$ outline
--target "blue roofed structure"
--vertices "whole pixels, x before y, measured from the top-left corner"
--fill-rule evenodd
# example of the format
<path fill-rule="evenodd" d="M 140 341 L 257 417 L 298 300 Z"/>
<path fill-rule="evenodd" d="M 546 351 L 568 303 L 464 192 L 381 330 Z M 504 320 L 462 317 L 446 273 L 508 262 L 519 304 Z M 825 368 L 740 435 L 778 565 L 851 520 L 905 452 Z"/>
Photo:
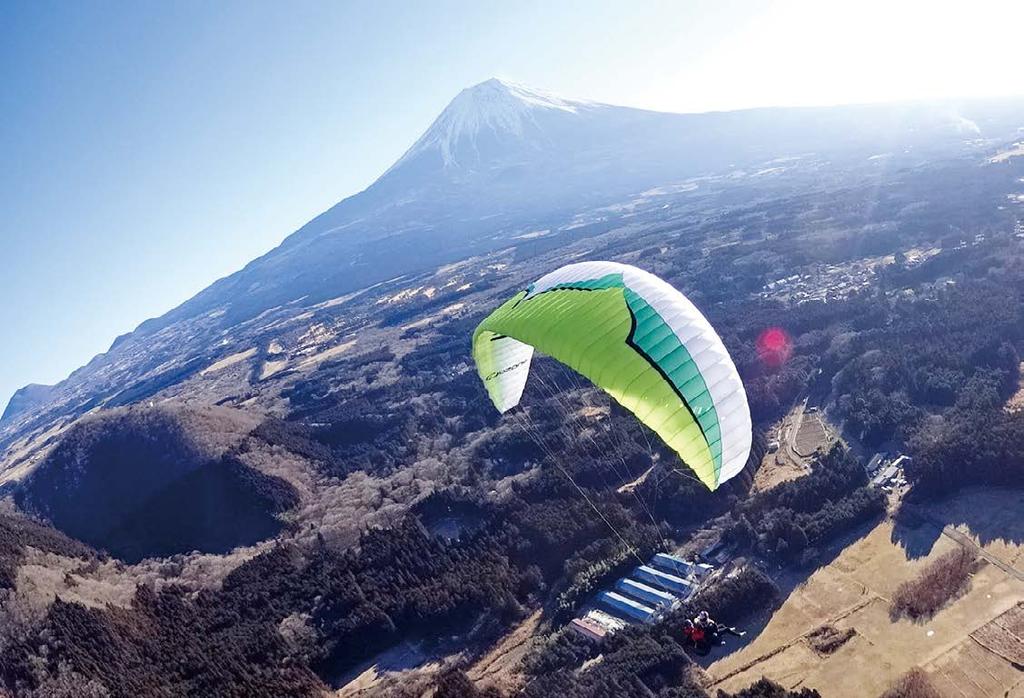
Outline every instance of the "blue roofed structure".
<path fill-rule="evenodd" d="M 646 565 L 636 567 L 630 577 L 650 585 L 673 593 L 685 599 L 689 596 L 692 590 L 692 585 L 686 580 L 678 576 L 670 574 Z"/>
<path fill-rule="evenodd" d="M 619 580 L 616 584 L 616 590 L 624 594 L 647 604 L 654 606 L 669 606 L 676 601 L 676 597 L 666 591 L 655 588 L 629 578 L 625 578 Z"/>
<path fill-rule="evenodd" d="M 691 597 L 698 587 L 704 584 L 714 570 L 711 565 L 689 560 L 669 553 L 657 553 L 645 564 L 635 567 L 628 575 L 617 580 L 612 589 L 607 589 L 596 594 L 578 623 L 570 627 L 591 638 L 614 632 L 630 622 L 650 622 L 656 617 Z"/>
<path fill-rule="evenodd" d="M 651 566 L 661 569 L 677 576 L 685 578 L 692 576 L 698 579 L 702 579 L 710 573 L 713 568 L 707 564 L 691 562 L 677 556 L 666 553 L 656 553 L 650 562 Z"/>
<path fill-rule="evenodd" d="M 651 560 L 651 565 L 676 575 L 684 578 L 690 575 L 693 571 L 693 564 L 677 556 L 665 553 L 657 553 Z"/>
<path fill-rule="evenodd" d="M 630 618 L 644 622 L 651 620 L 656 612 L 652 608 L 618 593 L 609 591 L 605 591 L 598 595 L 598 601 L 611 610 L 626 616 Z"/>

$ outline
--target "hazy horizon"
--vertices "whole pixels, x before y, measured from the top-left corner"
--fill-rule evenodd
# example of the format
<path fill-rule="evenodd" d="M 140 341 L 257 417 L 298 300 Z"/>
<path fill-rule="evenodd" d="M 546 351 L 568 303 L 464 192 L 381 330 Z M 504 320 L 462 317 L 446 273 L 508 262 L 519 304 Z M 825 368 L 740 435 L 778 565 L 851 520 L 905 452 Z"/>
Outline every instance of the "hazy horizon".
<path fill-rule="evenodd" d="M 1024 10 L 1009 3 L 986 3 L 965 17 L 954 4 L 927 10 L 925 5 L 824 8 L 808 3 L 649 3 L 636 7 L 590 3 L 491 9 L 447 2 L 441 12 L 406 6 L 311 5 L 292 12 L 271 4 L 132 6 L 27 5 L 2 9 L 5 42 L 0 48 L 5 120 L 0 139 L 4 159 L 3 218 L 4 263 L 0 290 L 8 300 L 0 319 L 8 333 L 0 375 L 0 407 L 20 385 L 57 382 L 146 319 L 160 315 L 271 248 L 319 212 L 368 186 L 407 149 L 460 90 L 496 75 L 569 97 L 662 111 L 682 112 L 1006 96 L 1022 92 L 1013 75 L 1013 26 L 1020 26 Z"/>

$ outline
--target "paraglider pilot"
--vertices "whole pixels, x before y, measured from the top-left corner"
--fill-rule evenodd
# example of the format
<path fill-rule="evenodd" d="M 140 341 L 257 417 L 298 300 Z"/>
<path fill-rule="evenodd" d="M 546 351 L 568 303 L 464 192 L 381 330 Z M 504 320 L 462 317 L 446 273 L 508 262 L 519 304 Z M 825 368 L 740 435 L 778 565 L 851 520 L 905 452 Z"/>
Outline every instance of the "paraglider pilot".
<path fill-rule="evenodd" d="M 724 634 L 729 634 L 738 637 L 743 637 L 746 632 L 739 631 L 735 628 L 719 623 L 712 619 L 707 611 L 703 609 L 693 621 L 694 627 L 703 631 L 710 644 L 724 644 L 724 640 L 721 639 Z"/>
<path fill-rule="evenodd" d="M 683 643 L 684 647 L 692 647 L 695 654 L 702 656 L 708 654 L 710 647 L 706 634 L 703 628 L 698 628 L 692 620 L 687 619 L 682 622 Z"/>
<path fill-rule="evenodd" d="M 692 620 L 688 619 L 684 620 L 682 626 L 683 643 L 684 647 L 692 647 L 695 654 L 702 656 L 706 655 L 714 645 L 724 645 L 723 635 L 728 634 L 738 637 L 746 636 L 744 631 L 739 631 L 733 627 L 718 623 L 711 618 L 706 610 L 700 612 L 696 618 Z"/>

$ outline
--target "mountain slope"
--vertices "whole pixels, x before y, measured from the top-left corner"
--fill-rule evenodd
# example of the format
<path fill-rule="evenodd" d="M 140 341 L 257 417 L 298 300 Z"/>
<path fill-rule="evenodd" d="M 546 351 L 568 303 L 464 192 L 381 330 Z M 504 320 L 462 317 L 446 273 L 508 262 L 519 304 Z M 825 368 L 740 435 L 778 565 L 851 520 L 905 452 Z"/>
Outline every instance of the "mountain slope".
<path fill-rule="evenodd" d="M 50 398 L 54 391 L 54 386 L 35 384 L 29 384 L 17 390 L 8 403 L 0 418 L 0 423 L 13 418 L 18 415 L 44 405 Z"/>
<path fill-rule="evenodd" d="M 743 176 L 743 168 L 771 168 L 778 158 L 806 157 L 831 164 L 862 163 L 878 152 L 902 153 L 903 161 L 968 154 L 972 138 L 1009 139 L 1016 133 L 1019 103 L 1008 101 L 965 105 L 885 105 L 808 109 L 764 109 L 725 113 L 671 114 L 563 98 L 513 83 L 490 80 L 462 91 L 405 154 L 371 186 L 317 216 L 269 252 L 162 316 L 145 322 L 53 389 L 22 394 L 0 422 L 0 450 L 60 419 L 70 420 L 96 407 L 130 404 L 180 382 L 218 357 L 229 335 L 259 317 L 292 312 L 398 277 L 427 271 L 470 256 L 506 247 L 537 229 L 569 230 L 576 216 L 626 201 L 653 187 L 709 177 Z"/>
<path fill-rule="evenodd" d="M 400 160 L 366 190 L 348 198 L 306 224 L 273 250 L 169 313 L 140 327 L 144 332 L 223 307 L 230 322 L 248 319 L 267 309 L 299 299 L 316 301 L 500 246 L 509 236 L 555 213 L 606 204 L 656 185 L 805 153 L 826 154 L 839 157 L 874 154 L 881 143 L 924 151 L 953 147 L 978 133 L 979 115 L 966 118 L 949 105 L 880 105 L 811 109 L 764 109 L 722 113 L 672 114 L 561 98 L 534 89 L 493 79 L 462 91 Z M 1006 115 L 988 113 L 987 135 L 1007 130 Z"/>

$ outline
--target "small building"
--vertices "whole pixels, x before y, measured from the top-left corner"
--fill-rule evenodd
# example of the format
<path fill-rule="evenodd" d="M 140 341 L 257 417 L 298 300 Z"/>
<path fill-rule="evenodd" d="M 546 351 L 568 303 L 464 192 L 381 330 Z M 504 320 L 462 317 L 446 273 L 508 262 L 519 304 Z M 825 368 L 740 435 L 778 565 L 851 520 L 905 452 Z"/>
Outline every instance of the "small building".
<path fill-rule="evenodd" d="M 642 565 L 634 569 L 630 576 L 635 579 L 657 588 L 665 590 L 683 599 L 688 598 L 692 592 L 692 585 L 687 580 L 675 575 L 667 573 L 646 565 Z"/>
<path fill-rule="evenodd" d="M 898 467 L 894 465 L 889 465 L 876 475 L 871 481 L 871 486 L 880 487 L 889 484 L 889 483 L 899 471 Z"/>
<path fill-rule="evenodd" d="M 691 577 L 699 581 L 707 577 L 714 568 L 706 563 L 698 563 L 685 560 L 675 555 L 664 553 L 657 553 L 650 561 L 650 565 L 663 570 L 680 577 L 687 578 Z"/>
<path fill-rule="evenodd" d="M 869 461 L 866 467 L 866 471 L 871 475 L 880 469 L 886 454 L 883 452 L 878 452 Z"/>
<path fill-rule="evenodd" d="M 571 629 L 586 638 L 599 642 L 603 641 L 609 631 L 601 625 L 586 617 L 582 618 L 575 618 L 570 621 L 569 626 Z"/>
<path fill-rule="evenodd" d="M 654 609 L 639 602 L 612 591 L 606 591 L 600 593 L 597 598 L 600 603 L 611 610 L 625 616 L 642 622 L 646 622 L 652 619 L 655 613 Z"/>
<path fill-rule="evenodd" d="M 724 546 L 724 545 L 717 550 L 711 560 L 721 566 L 726 564 L 730 559 L 734 550 L 733 546 Z"/>
<path fill-rule="evenodd" d="M 629 578 L 619 579 L 614 588 L 623 594 L 653 607 L 665 607 L 670 606 L 676 601 L 676 597 L 664 591 Z"/>
<path fill-rule="evenodd" d="M 712 574 L 715 568 L 711 565 L 706 563 L 694 563 L 694 576 L 698 581 L 702 581 Z"/>
<path fill-rule="evenodd" d="M 597 624 L 601 627 L 609 634 L 613 633 L 625 627 L 627 623 L 621 619 L 597 608 L 591 608 L 584 616 L 589 622 Z"/>
<path fill-rule="evenodd" d="M 713 543 L 711 543 L 699 552 L 699 559 L 706 560 L 713 560 L 722 563 L 728 559 L 727 549 L 729 548 L 728 544 L 719 536 Z"/>

